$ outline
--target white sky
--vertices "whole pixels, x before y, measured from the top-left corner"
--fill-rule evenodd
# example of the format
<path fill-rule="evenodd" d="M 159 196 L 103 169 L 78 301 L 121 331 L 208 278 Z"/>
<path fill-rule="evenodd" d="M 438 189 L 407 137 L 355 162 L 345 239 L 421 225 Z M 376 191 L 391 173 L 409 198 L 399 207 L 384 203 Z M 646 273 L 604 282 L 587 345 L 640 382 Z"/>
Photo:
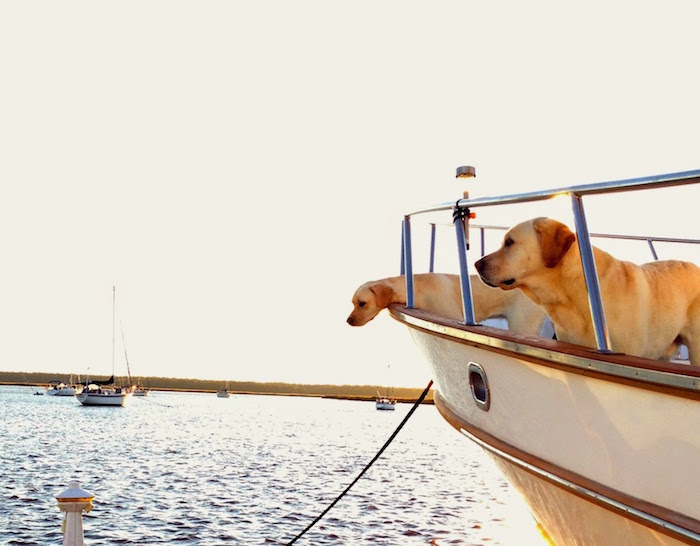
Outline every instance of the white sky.
<path fill-rule="evenodd" d="M 494 2 L 164 1 L 6 2 L 0 4 L 0 214 L 2 266 L 0 289 L 0 370 L 111 374 L 111 290 L 114 283 L 133 374 L 243 380 L 424 386 L 430 377 L 405 329 L 385 315 L 357 330 L 345 324 L 354 290 L 367 280 L 398 274 L 401 214 L 428 205 L 457 199 L 463 188 L 453 179 L 456 165 L 475 164 L 479 178 L 469 188 L 474 197 L 700 168 L 700 40 L 697 2 Z M 699 189 L 679 189 L 643 201 L 627 197 L 587 203 L 590 230 L 700 238 L 697 217 Z M 530 216 L 548 215 L 567 221 L 568 203 L 478 212 L 480 222 L 511 225 Z M 448 231 L 442 240 L 451 250 L 455 236 Z"/>

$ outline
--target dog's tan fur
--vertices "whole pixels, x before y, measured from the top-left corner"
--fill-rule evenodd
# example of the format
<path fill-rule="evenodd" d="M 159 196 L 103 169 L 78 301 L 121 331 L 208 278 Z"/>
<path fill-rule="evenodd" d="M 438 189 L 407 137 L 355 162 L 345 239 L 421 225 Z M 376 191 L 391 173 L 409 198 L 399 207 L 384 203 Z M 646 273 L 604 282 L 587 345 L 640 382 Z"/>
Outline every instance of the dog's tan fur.
<path fill-rule="evenodd" d="M 545 311 L 519 292 L 505 292 L 496 288 L 488 287 L 478 280 L 478 276 L 474 275 L 470 277 L 471 282 L 475 320 L 480 322 L 488 318 L 503 317 L 507 319 L 511 332 L 529 335 L 539 335 L 542 324 L 546 316 Z M 427 273 L 414 275 L 415 307 L 455 320 L 463 320 L 461 292 L 459 276 L 452 274 Z M 348 324 L 355 326 L 362 326 L 371 320 L 383 309 L 394 303 L 406 304 L 406 285 L 404 276 L 396 276 L 368 282 L 359 287 L 352 298 L 353 310 L 347 319 Z"/>
<path fill-rule="evenodd" d="M 660 261 L 641 265 L 619 260 L 594 246 L 594 256 L 600 283 L 602 299 L 613 351 L 650 358 L 668 358 L 679 342 L 688 346 L 691 363 L 700 366 L 700 268 L 693 263 L 678 261 Z M 553 219 L 537 218 L 515 226 L 507 232 L 500 249 L 478 261 L 476 267 L 483 281 L 490 286 L 499 287 L 506 291 L 520 289 L 536 303 L 542 305 L 553 322 L 558 339 L 585 346 L 596 347 L 581 259 L 577 248 L 571 248 L 577 238 L 567 226 Z"/>

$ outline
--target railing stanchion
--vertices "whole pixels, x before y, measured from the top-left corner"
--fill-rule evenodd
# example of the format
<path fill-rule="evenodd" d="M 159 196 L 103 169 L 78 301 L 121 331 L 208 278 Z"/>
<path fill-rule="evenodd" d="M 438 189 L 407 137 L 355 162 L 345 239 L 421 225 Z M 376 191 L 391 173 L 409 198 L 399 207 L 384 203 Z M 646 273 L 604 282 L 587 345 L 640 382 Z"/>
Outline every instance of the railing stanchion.
<path fill-rule="evenodd" d="M 589 234 L 581 196 L 572 192 L 571 197 L 576 228 L 578 245 L 588 292 L 589 305 L 593 323 L 597 346 L 600 351 L 611 352 L 611 345 L 602 299 L 594 256 Z"/>
<path fill-rule="evenodd" d="M 436 242 L 436 227 L 435 223 L 431 223 L 431 238 L 430 249 L 429 268 L 429 272 L 432 273 L 434 272 L 435 246 Z"/>
<path fill-rule="evenodd" d="M 410 223 L 410 216 L 405 216 L 403 223 L 403 251 L 405 271 L 406 293 L 406 308 L 414 308 L 414 285 L 412 261 L 411 236 Z"/>
<path fill-rule="evenodd" d="M 655 250 L 655 248 L 652 239 L 647 239 L 648 244 L 653 256 L 653 257 L 655 261 L 658 261 L 658 256 Z"/>
<path fill-rule="evenodd" d="M 405 273 L 405 266 L 404 233 L 404 224 L 402 221 L 401 228 L 401 250 L 400 255 L 401 253 L 400 260 L 400 275 L 404 275 Z"/>
<path fill-rule="evenodd" d="M 465 320 L 465 324 L 471 325 L 475 325 L 471 286 L 468 269 L 467 254 L 467 246 L 464 221 L 462 218 L 455 218 L 454 222 L 456 233 L 459 258 L 461 288 L 463 311 Z"/>

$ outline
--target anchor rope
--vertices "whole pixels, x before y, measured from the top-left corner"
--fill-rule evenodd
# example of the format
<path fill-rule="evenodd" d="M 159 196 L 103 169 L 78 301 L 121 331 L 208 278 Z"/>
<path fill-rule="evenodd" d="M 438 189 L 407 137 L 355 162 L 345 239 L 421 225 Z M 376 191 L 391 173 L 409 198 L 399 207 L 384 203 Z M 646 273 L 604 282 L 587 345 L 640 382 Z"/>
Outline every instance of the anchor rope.
<path fill-rule="evenodd" d="M 418 407 L 426 397 L 433 382 L 431 379 L 430 381 L 420 396 L 416 401 L 413 406 L 389 438 L 369 463 L 363 469 L 358 475 L 332 503 L 320 514 L 300 533 L 287 543 L 287 546 L 291 546 L 300 538 L 305 534 L 334 507 L 377 460 L 391 443 Z"/>

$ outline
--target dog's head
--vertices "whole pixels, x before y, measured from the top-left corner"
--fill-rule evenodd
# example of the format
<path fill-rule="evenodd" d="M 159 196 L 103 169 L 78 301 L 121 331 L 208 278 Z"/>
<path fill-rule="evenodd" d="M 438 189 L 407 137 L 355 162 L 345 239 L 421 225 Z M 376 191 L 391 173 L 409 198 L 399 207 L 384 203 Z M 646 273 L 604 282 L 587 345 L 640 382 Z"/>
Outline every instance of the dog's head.
<path fill-rule="evenodd" d="M 391 302 L 393 294 L 393 290 L 388 286 L 380 281 L 373 281 L 364 284 L 358 288 L 352 298 L 353 310 L 347 319 L 347 323 L 353 326 L 361 326 L 372 320 L 382 310 L 389 306 Z"/>
<path fill-rule="evenodd" d="M 514 226 L 506 233 L 501 248 L 477 261 L 475 266 L 482 280 L 488 285 L 508 290 L 524 285 L 531 275 L 535 275 L 544 268 L 556 268 L 574 242 L 576 237 L 567 226 L 555 220 L 547 218 L 537 218 Z"/>

